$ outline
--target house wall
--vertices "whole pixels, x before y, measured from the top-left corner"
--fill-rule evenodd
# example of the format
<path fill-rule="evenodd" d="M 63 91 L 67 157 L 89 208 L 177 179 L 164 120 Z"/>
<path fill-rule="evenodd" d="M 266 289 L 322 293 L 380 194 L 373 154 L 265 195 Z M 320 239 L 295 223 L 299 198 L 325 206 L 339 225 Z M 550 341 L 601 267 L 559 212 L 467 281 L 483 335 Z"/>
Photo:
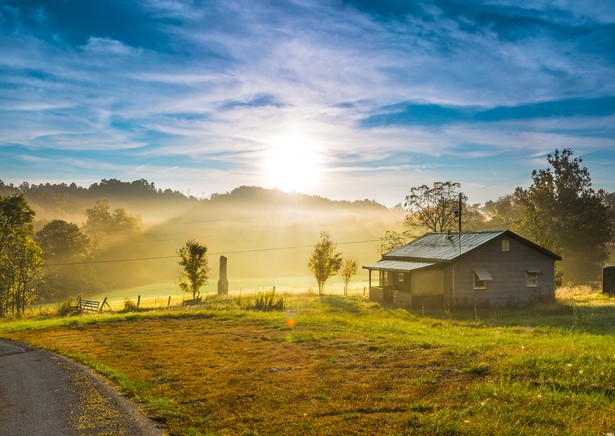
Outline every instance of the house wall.
<path fill-rule="evenodd" d="M 452 264 L 447 266 L 445 270 L 445 283 L 451 283 L 445 290 L 445 295 L 455 306 L 466 307 L 474 305 L 501 306 L 522 306 L 537 300 L 552 300 L 555 294 L 554 275 L 554 260 L 545 254 L 507 235 L 502 235 L 465 255 Z M 485 270 L 492 276 L 492 280 L 486 282 L 486 289 L 480 290 L 473 290 L 473 280 L 474 270 Z M 537 287 L 526 287 L 526 268 L 535 268 L 540 270 Z M 509 240 L 509 251 L 502 251 L 502 239 Z"/>

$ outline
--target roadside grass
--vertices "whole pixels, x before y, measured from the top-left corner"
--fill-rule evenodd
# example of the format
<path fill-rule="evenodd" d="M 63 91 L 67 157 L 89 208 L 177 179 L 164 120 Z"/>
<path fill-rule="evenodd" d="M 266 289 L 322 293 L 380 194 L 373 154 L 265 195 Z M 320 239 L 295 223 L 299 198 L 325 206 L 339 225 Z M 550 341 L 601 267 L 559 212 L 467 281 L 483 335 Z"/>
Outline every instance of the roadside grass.
<path fill-rule="evenodd" d="M 0 323 L 0 337 L 25 342 L 67 355 L 105 375 L 136 401 L 172 435 L 219 434 L 553 434 L 604 435 L 615 432 L 615 300 L 577 290 L 560 295 L 555 303 L 526 309 L 428 310 L 409 311 L 383 307 L 357 296 L 319 296 L 312 293 L 279 294 L 284 300 L 284 310 L 254 311 L 255 296 L 208 297 L 201 306 L 55 318 L 36 318 Z"/>

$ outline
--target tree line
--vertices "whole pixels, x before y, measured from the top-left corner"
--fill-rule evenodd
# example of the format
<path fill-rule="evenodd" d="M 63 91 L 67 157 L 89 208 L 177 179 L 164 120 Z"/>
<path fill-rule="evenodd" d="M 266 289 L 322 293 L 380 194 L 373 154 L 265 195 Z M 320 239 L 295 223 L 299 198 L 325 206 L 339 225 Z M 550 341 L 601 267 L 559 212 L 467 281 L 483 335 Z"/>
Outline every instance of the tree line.
<path fill-rule="evenodd" d="M 382 239 L 380 252 L 384 253 L 403 245 L 428 231 L 439 232 L 457 230 L 460 216 L 463 231 L 474 231 L 490 229 L 509 229 L 534 242 L 562 256 L 563 260 L 556 269 L 560 283 L 586 284 L 599 279 L 601 268 L 614 256 L 615 228 L 615 194 L 593 189 L 589 170 L 582 165 L 582 159 L 573 157 L 573 151 L 567 148 L 562 150 L 556 149 L 554 153 L 547 156 L 548 167 L 532 171 L 532 185 L 526 189 L 519 187 L 512 193 L 483 205 L 469 205 L 459 183 L 449 181 L 413 187 L 405 198 L 404 207 L 406 214 L 403 232 L 388 231 Z"/>
<path fill-rule="evenodd" d="M 86 209 L 86 222 L 81 226 L 58 219 L 49 222 L 35 233 L 33 223 L 35 213 L 26 200 L 24 194 L 0 197 L 0 316 L 15 315 L 23 312 L 26 306 L 36 298 L 40 301 L 53 301 L 73 296 L 77 293 L 87 292 L 108 285 L 109 276 L 104 272 L 109 267 L 103 264 L 95 265 L 96 261 L 101 259 L 109 248 L 126 243 L 138 237 L 141 231 L 141 223 L 139 217 L 128 214 L 125 210 L 120 208 L 112 210 L 108 200 L 98 200 L 93 207 Z"/>

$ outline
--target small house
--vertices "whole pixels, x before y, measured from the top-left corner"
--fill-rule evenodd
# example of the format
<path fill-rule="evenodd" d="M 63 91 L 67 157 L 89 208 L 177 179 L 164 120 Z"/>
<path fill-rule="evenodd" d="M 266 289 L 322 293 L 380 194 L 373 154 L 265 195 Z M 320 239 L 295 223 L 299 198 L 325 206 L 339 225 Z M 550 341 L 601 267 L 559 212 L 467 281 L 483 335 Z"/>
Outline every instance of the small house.
<path fill-rule="evenodd" d="M 378 262 L 363 266 L 369 273 L 369 300 L 412 308 L 453 306 L 457 307 L 484 306 L 523 306 L 535 301 L 553 301 L 555 294 L 555 261 L 562 259 L 558 255 L 510 231 L 483 231 L 479 232 L 467 232 L 429 233 L 404 246 L 384 254 Z"/>

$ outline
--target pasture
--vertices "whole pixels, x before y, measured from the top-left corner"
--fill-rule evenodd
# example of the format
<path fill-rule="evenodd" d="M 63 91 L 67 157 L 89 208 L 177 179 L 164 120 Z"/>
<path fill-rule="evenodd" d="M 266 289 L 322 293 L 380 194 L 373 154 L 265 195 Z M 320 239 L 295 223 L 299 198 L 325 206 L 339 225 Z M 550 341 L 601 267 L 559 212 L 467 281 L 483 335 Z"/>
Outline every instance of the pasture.
<path fill-rule="evenodd" d="M 0 323 L 0 336 L 50 349 L 85 363 L 113 381 L 127 395 L 143 405 L 145 412 L 173 435 L 222 434 L 598 434 L 615 433 L 615 301 L 587 289 L 561 289 L 556 303 L 520 310 L 498 309 L 411 311 L 385 307 L 366 301 L 362 295 L 320 297 L 313 292 L 278 294 L 285 299 L 283 311 L 254 311 L 255 295 L 211 297 L 199 306 L 67 317 L 43 317 Z"/>

